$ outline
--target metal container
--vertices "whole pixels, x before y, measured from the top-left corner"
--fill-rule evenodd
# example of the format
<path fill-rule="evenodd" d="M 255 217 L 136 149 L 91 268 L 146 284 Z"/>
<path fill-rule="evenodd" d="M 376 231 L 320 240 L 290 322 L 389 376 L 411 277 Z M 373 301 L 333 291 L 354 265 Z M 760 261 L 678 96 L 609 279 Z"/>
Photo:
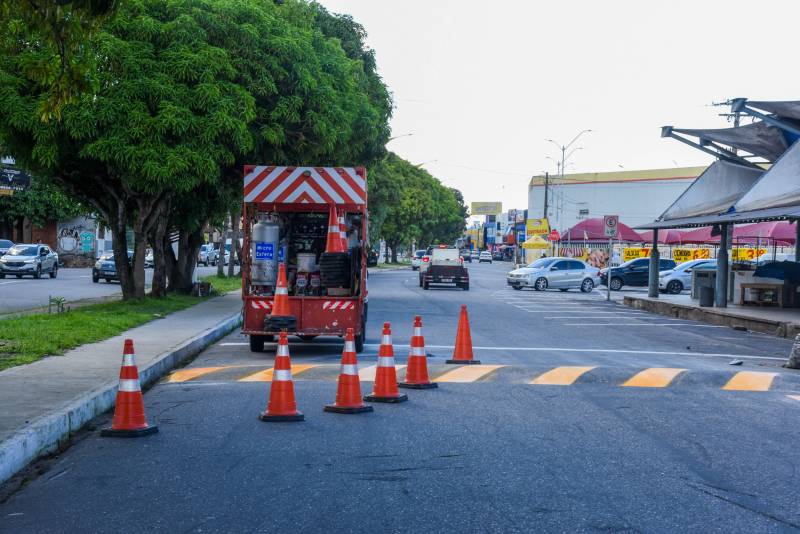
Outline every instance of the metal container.
<path fill-rule="evenodd" d="M 278 252 L 280 228 L 277 222 L 270 221 L 267 214 L 259 214 L 259 220 L 252 228 L 251 253 L 252 262 L 251 275 L 251 284 L 256 285 L 267 285 L 272 286 L 276 285 L 278 266 Z"/>

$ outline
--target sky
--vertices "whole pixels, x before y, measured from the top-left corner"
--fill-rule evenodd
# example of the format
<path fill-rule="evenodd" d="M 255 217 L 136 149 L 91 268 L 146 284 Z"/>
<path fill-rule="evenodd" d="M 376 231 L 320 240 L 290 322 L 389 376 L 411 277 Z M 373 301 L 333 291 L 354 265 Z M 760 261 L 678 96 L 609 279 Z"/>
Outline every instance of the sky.
<path fill-rule="evenodd" d="M 551 158 L 560 159 L 560 150 L 546 139 L 565 145 L 584 129 L 594 130 L 581 136 L 566 166 L 566 173 L 679 167 L 710 164 L 711 157 L 673 140 L 660 138 L 661 125 L 689 128 L 727 127 L 726 119 L 717 115 L 730 109 L 710 105 L 736 96 L 759 100 L 796 100 L 800 95 L 800 70 L 793 68 L 797 21 L 800 17 L 800 3 L 788 1 L 692 0 L 548 0 L 320 0 L 330 11 L 350 14 L 368 31 L 368 45 L 375 50 L 380 72 L 394 96 L 393 137 L 414 134 L 389 141 L 388 148 L 414 164 L 421 164 L 446 185 L 462 190 L 466 201 L 503 201 L 503 209 L 527 207 L 527 186 L 530 176 L 557 171 Z"/>

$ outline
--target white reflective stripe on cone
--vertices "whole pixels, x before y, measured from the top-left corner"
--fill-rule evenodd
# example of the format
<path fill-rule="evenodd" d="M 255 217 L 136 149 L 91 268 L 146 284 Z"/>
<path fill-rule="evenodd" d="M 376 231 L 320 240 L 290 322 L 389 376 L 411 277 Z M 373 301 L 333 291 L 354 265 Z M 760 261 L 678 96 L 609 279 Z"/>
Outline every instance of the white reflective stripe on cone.
<path fill-rule="evenodd" d="M 276 353 L 276 357 L 280 357 L 282 356 L 286 357 L 290 356 L 288 348 L 288 345 L 280 344 L 279 343 Z"/>
<path fill-rule="evenodd" d="M 395 361 L 394 357 L 378 357 L 377 366 L 380 367 L 394 367 L 395 365 Z"/>
<path fill-rule="evenodd" d="M 273 381 L 291 381 L 292 377 L 291 370 L 274 370 L 273 375 Z"/>
<path fill-rule="evenodd" d="M 357 364 L 342 364 L 341 366 L 340 373 L 346 375 L 353 375 L 358 376 L 358 368 Z"/>
<path fill-rule="evenodd" d="M 421 327 L 415 327 L 414 330 L 414 334 L 412 334 L 416 337 L 422 337 L 422 331 Z"/>
<path fill-rule="evenodd" d="M 384 345 L 391 345 L 392 343 L 391 335 L 385 334 L 383 336 L 382 334 L 382 339 L 381 344 Z"/>
<path fill-rule="evenodd" d="M 345 344 L 344 351 L 347 352 L 351 352 L 351 353 L 355 352 L 355 348 L 354 343 L 353 341 L 346 341 Z"/>
<path fill-rule="evenodd" d="M 409 355 L 412 356 L 426 356 L 424 349 L 424 347 L 418 347 L 412 346 Z"/>
<path fill-rule="evenodd" d="M 277 287 L 275 291 L 275 295 L 288 295 L 288 291 L 286 287 Z"/>
<path fill-rule="evenodd" d="M 138 379 L 120 379 L 118 389 L 123 392 L 140 392 L 140 384 Z"/>
<path fill-rule="evenodd" d="M 124 354 L 123 357 L 122 366 L 125 367 L 135 366 L 135 358 L 134 354 Z"/>
<path fill-rule="evenodd" d="M 340 232 L 340 230 L 337 223 L 337 225 L 335 226 L 329 226 L 328 232 L 330 233 L 339 234 Z"/>

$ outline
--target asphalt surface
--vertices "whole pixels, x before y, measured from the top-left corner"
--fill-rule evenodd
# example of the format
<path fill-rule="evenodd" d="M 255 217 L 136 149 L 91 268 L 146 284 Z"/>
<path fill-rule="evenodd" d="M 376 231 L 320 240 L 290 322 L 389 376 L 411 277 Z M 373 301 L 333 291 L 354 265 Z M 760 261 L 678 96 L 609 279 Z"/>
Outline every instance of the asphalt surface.
<path fill-rule="evenodd" d="M 788 532 L 800 529 L 796 443 L 800 435 L 799 373 L 780 369 L 791 345 L 787 340 L 640 313 L 604 300 L 603 293 L 510 291 L 503 283 L 508 264 L 471 265 L 471 291 L 421 290 L 412 271 L 381 272 L 370 276 L 368 347 L 358 360 L 363 374 L 375 363 L 382 321 L 391 321 L 398 364 L 404 364 L 414 314 L 422 315 L 432 377 L 442 382 L 437 390 L 409 391 L 409 403 L 376 405 L 373 413 L 348 416 L 322 412 L 322 406 L 333 401 L 341 341 L 336 338 L 290 343 L 293 364 L 307 367 L 294 373 L 298 406 L 307 416 L 303 423 L 263 424 L 256 415 L 265 408 L 269 383 L 256 377 L 272 366 L 272 352 L 251 354 L 242 335 L 230 335 L 145 394 L 148 418 L 160 427 L 159 434 L 136 440 L 101 439 L 96 428 L 86 432 L 67 452 L 33 467 L 25 484 L 8 486 L 0 493 L 0 532 L 369 532 Z M 447 366 L 461 303 L 468 304 L 475 352 L 483 366 Z M 591 368 L 569 385 L 531 383 L 566 365 Z M 654 367 L 663 387 L 633 387 L 625 382 Z M 756 376 L 749 391 L 725 390 L 741 374 Z M 464 383 L 453 377 L 453 370 L 477 368 Z M 108 423 L 108 415 L 93 422 L 97 428 Z M 664 382 L 663 367 L 675 373 Z M 366 394 L 373 384 L 365 380 L 361 388 Z"/>
<path fill-rule="evenodd" d="M 105 297 L 120 294 L 119 283 L 115 281 L 108 283 L 102 280 L 98 283 L 92 283 L 91 276 L 91 268 L 60 268 L 56 279 L 52 279 L 47 275 L 37 280 L 30 277 L 17 278 L 12 276 L 8 276 L 0 281 L 0 314 L 31 309 L 48 305 L 50 297 L 63 297 L 69 302 L 87 299 Z M 198 267 L 198 276 L 216 273 L 216 267 Z M 145 269 L 146 283 L 148 286 L 152 279 L 152 269 Z"/>

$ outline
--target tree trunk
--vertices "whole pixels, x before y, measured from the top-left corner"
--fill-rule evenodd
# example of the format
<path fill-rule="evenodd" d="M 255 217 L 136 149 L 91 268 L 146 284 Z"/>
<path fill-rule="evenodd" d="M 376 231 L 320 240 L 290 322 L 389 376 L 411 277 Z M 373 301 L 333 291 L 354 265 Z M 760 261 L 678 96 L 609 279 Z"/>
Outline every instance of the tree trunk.
<path fill-rule="evenodd" d="M 122 292 L 123 300 L 137 298 L 135 283 L 131 266 L 128 261 L 127 218 L 127 210 L 124 201 L 118 199 L 116 203 L 116 209 L 109 211 L 109 224 L 113 231 L 112 247 L 116 269 Z"/>
<path fill-rule="evenodd" d="M 197 229 L 191 232 L 183 229 L 179 231 L 178 250 L 178 257 L 173 266 L 171 280 L 171 285 L 177 292 L 186 293 L 191 292 L 193 284 L 193 276 L 196 265 L 196 260 L 199 249 L 203 242 L 203 224 Z"/>
<path fill-rule="evenodd" d="M 385 241 L 385 249 L 384 258 L 386 263 L 389 263 L 390 259 L 389 252 L 389 242 L 387 241 Z"/>
<path fill-rule="evenodd" d="M 223 227 L 220 229 L 219 236 L 220 234 L 218 251 L 219 249 L 217 276 L 224 277 L 225 273 L 224 269 L 225 265 L 225 244 L 226 238 L 228 234 L 228 225 L 227 220 L 223 223 Z"/>
<path fill-rule="evenodd" d="M 152 230 L 150 242 L 153 250 L 154 267 L 151 291 L 150 294 L 157 297 L 165 297 L 167 292 L 167 267 L 164 246 L 169 246 L 167 232 L 169 206 L 169 202 L 165 202 L 159 209 L 159 215 L 153 231 Z"/>
<path fill-rule="evenodd" d="M 233 277 L 235 269 L 235 261 L 238 257 L 238 252 L 237 248 L 238 242 L 239 224 L 240 216 L 238 213 L 231 211 L 231 247 L 230 258 L 227 275 L 229 277 Z"/>

